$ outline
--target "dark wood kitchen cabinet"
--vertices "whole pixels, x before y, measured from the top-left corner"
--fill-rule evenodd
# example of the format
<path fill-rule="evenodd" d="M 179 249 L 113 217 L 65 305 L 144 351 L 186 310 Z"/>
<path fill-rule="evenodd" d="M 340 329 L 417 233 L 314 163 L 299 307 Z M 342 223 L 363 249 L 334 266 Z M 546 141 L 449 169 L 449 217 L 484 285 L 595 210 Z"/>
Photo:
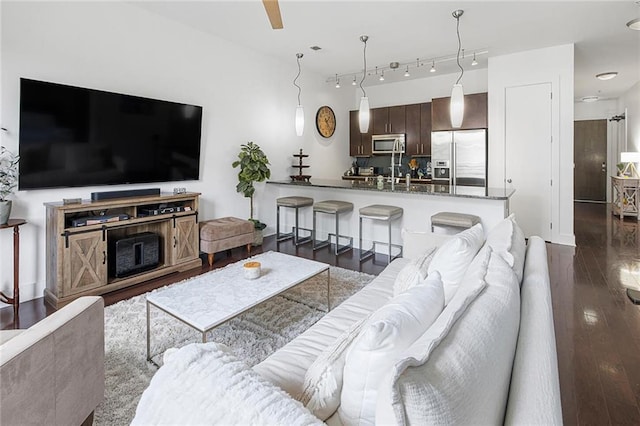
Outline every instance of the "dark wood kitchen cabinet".
<path fill-rule="evenodd" d="M 372 134 L 372 124 L 370 121 L 369 132 L 364 134 L 360 133 L 359 124 L 359 111 L 350 111 L 349 121 L 350 127 L 350 132 L 349 155 L 353 157 L 371 156 L 372 150 L 371 136 Z"/>
<path fill-rule="evenodd" d="M 487 93 L 465 94 L 465 105 L 463 121 L 460 129 L 464 130 L 471 129 L 475 129 L 488 128 L 488 112 Z M 454 130 L 451 125 L 450 112 L 450 97 L 444 98 L 435 98 L 432 100 L 431 111 L 432 131 Z"/>
<path fill-rule="evenodd" d="M 421 104 L 412 104 L 406 106 L 406 147 L 405 151 L 408 156 L 431 156 L 431 103 L 423 103 Z"/>
<path fill-rule="evenodd" d="M 421 134 L 420 110 L 422 106 L 419 104 L 406 105 L 406 113 L 405 117 L 406 127 L 405 153 L 408 156 L 420 155 L 421 142 L 420 138 Z"/>
<path fill-rule="evenodd" d="M 431 156 L 431 138 L 432 124 L 431 113 L 432 105 L 430 102 L 420 104 L 420 138 L 419 155 L 427 156 Z"/>
<path fill-rule="evenodd" d="M 375 108 L 371 110 L 372 114 L 373 134 L 377 135 L 386 134 L 405 133 L 406 129 L 406 123 L 405 119 L 406 111 L 406 106 L 402 105 L 403 106 L 398 106 Z"/>

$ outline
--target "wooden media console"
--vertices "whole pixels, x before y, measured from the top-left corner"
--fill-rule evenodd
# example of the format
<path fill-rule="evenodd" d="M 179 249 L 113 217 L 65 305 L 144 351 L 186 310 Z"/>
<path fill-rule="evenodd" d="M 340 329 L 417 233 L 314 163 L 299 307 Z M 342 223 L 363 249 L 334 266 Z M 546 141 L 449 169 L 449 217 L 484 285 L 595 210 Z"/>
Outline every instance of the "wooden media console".
<path fill-rule="evenodd" d="M 203 265 L 199 255 L 198 204 L 200 193 L 182 193 L 84 202 L 75 204 L 64 204 L 60 202 L 45 203 L 46 211 L 46 278 L 45 301 L 56 308 L 60 307 L 81 296 L 103 294 L 175 272 L 188 270 Z M 109 275 L 109 263 L 115 260 L 112 242 L 142 233 L 153 233 L 159 237 L 159 253 L 157 266 L 152 269 L 119 278 Z"/>

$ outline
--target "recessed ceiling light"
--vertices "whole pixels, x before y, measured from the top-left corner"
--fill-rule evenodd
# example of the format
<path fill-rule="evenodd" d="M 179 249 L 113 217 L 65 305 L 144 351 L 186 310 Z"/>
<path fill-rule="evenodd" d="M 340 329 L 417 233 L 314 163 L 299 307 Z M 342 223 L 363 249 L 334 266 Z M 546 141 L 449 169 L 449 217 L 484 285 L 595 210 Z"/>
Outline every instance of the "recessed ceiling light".
<path fill-rule="evenodd" d="M 640 31 L 640 18 L 637 18 L 630 21 L 626 24 L 630 29 Z"/>
<path fill-rule="evenodd" d="M 588 96 L 581 98 L 581 101 L 584 102 L 595 102 L 599 100 L 599 97 L 597 96 Z"/>
<path fill-rule="evenodd" d="M 597 74 L 596 77 L 597 78 L 601 80 L 609 80 L 614 78 L 619 74 L 616 72 L 605 72 L 603 73 Z"/>
<path fill-rule="evenodd" d="M 312 46 L 311 45 L 310 49 L 316 51 L 321 50 L 321 47 L 320 47 L 316 45 Z"/>

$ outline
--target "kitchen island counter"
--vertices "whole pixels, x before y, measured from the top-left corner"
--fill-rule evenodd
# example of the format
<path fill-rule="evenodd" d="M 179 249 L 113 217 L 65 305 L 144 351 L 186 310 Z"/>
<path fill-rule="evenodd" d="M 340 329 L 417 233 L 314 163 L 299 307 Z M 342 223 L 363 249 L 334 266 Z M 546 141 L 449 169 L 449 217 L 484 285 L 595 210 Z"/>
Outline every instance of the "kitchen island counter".
<path fill-rule="evenodd" d="M 477 215 L 480 219 L 485 233 L 496 225 L 509 214 L 509 200 L 515 191 L 511 189 L 440 185 L 423 183 L 407 185 L 403 182 L 395 184 L 392 191 L 390 183 L 385 182 L 382 189 L 377 189 L 377 182 L 370 178 L 368 182 L 360 180 L 324 179 L 313 178 L 308 182 L 284 180 L 268 182 L 259 202 L 259 216 L 268 224 L 267 235 L 275 232 L 277 198 L 288 196 L 303 196 L 313 198 L 315 202 L 330 200 L 348 201 L 354 204 L 354 211 L 341 215 L 340 233 L 354 237 L 354 246 L 358 247 L 359 209 L 374 204 L 398 206 L 404 210 L 400 223 L 394 223 L 392 240 L 394 244 L 401 244 L 400 227 L 415 231 L 429 231 L 431 215 L 441 212 L 455 212 Z M 370 240 L 384 241 L 388 240 L 388 230 L 385 224 L 374 221 L 365 221 L 363 232 L 365 249 L 371 246 Z M 317 221 L 319 240 L 325 238 L 327 232 L 334 232 L 335 222 L 333 218 L 326 215 L 318 215 Z M 313 227 L 313 216 L 311 208 L 302 208 L 300 212 L 300 227 L 309 229 Z M 293 209 L 281 209 L 281 226 L 288 230 L 295 221 Z M 450 232 L 454 229 L 436 228 L 436 232 Z M 377 249 L 386 246 L 377 244 Z"/>
<path fill-rule="evenodd" d="M 297 187 L 311 187 L 369 191 L 381 193 L 391 193 L 424 195 L 444 197 L 451 197 L 474 198 L 496 200 L 500 200 L 504 201 L 509 199 L 515 191 L 514 189 L 499 188 L 490 188 L 467 186 L 458 186 L 438 184 L 427 184 L 423 183 L 406 185 L 405 182 L 396 183 L 392 190 L 391 183 L 385 182 L 381 190 L 378 188 L 374 178 L 370 178 L 369 181 L 355 180 L 312 179 L 308 182 L 304 182 L 287 180 L 279 181 L 268 181 L 267 184 L 281 185 Z"/>

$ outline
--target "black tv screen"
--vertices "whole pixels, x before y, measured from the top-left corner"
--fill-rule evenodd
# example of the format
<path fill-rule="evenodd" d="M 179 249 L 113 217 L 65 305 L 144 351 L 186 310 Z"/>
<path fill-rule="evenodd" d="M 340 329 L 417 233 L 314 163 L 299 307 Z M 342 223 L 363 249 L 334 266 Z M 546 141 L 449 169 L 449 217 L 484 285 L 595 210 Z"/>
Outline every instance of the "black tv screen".
<path fill-rule="evenodd" d="M 34 80 L 22 78 L 20 87 L 19 176 L 19 190 L 31 189 L 136 183 L 167 182 L 199 179 L 202 107 Z"/>

